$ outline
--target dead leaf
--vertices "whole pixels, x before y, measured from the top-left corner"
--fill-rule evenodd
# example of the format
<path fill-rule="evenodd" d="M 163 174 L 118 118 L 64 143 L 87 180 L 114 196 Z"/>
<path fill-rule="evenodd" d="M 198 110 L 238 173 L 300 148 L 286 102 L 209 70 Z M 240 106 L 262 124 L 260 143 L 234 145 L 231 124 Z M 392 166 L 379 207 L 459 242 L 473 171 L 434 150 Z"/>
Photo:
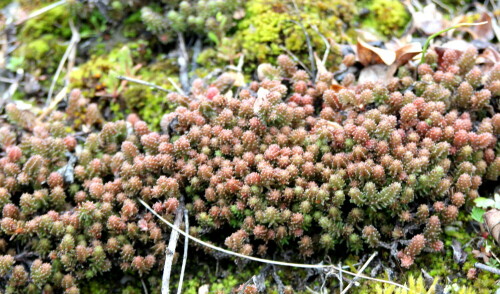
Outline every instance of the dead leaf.
<path fill-rule="evenodd" d="M 358 83 L 362 84 L 366 82 L 375 82 L 381 80 L 385 80 L 387 75 L 387 72 L 389 68 L 387 65 L 381 64 L 376 64 L 374 65 L 368 66 L 362 69 L 359 76 Z"/>
<path fill-rule="evenodd" d="M 412 13 L 413 24 L 414 28 L 423 31 L 427 35 L 431 35 L 438 32 L 442 30 L 446 27 L 446 22 L 434 3 L 429 3 L 431 4 L 425 6 L 421 11 L 417 11 Z"/>
<path fill-rule="evenodd" d="M 209 284 L 205 284 L 201 286 L 198 289 L 198 294 L 208 294 L 209 292 L 210 285 Z"/>
<path fill-rule="evenodd" d="M 420 43 L 415 42 L 404 45 L 396 50 L 396 60 L 399 65 L 401 65 L 405 64 L 409 61 L 414 57 L 422 52 L 422 48 Z"/>
<path fill-rule="evenodd" d="M 481 70 L 486 73 L 490 71 L 495 65 L 500 63 L 500 54 L 495 48 L 490 46 L 491 47 L 486 48 L 478 57 L 476 63 L 480 65 Z"/>
<path fill-rule="evenodd" d="M 330 89 L 336 92 L 337 94 L 340 90 L 345 89 L 345 87 L 341 85 L 336 84 L 332 84 L 330 87 Z"/>
<path fill-rule="evenodd" d="M 481 13 L 481 18 L 476 22 L 487 22 L 487 23 L 480 25 L 472 27 L 471 26 L 471 30 L 475 32 L 477 39 L 490 40 L 492 40 L 495 36 L 493 29 L 492 22 L 492 18 L 489 13 L 485 12 Z"/>
<path fill-rule="evenodd" d="M 482 259 L 486 264 L 489 260 L 489 258 L 491 254 L 486 253 L 484 249 L 484 247 L 483 245 L 480 249 L 482 250 L 477 250 L 475 249 L 471 251 L 471 252 L 476 259 Z"/>
<path fill-rule="evenodd" d="M 328 71 L 325 66 L 325 65 L 321 59 L 321 57 L 320 59 L 315 51 L 314 53 L 314 57 L 317 69 L 317 76 L 318 78 L 320 74 L 328 72 Z"/>
<path fill-rule="evenodd" d="M 467 254 L 462 247 L 461 243 L 455 239 L 454 239 L 451 246 L 453 250 L 453 258 L 455 262 L 459 264 L 463 264 L 466 260 L 467 256 Z"/>
<path fill-rule="evenodd" d="M 499 242 L 500 234 L 500 210 L 495 209 L 491 209 L 484 214 L 484 218 L 486 226 L 488 230 L 497 243 Z"/>
<path fill-rule="evenodd" d="M 262 106 L 267 96 L 270 91 L 264 88 L 259 88 L 259 89 L 257 93 L 257 98 L 254 104 L 253 109 L 254 113 L 257 114 L 259 113 Z"/>
<path fill-rule="evenodd" d="M 239 20 L 243 18 L 245 15 L 245 10 L 243 9 L 239 9 L 237 10 L 233 13 L 233 17 L 235 20 Z"/>
<path fill-rule="evenodd" d="M 453 40 L 448 42 L 447 42 L 439 46 L 439 48 L 451 49 L 456 50 L 463 52 L 467 50 L 468 48 L 473 47 L 474 47 L 474 45 L 464 40 Z"/>
<path fill-rule="evenodd" d="M 366 41 L 367 42 L 375 42 L 381 40 L 381 36 L 376 34 L 376 32 L 374 31 L 369 31 L 365 29 L 355 29 L 357 36 Z"/>
<path fill-rule="evenodd" d="M 377 64 L 384 63 L 387 65 L 393 64 L 396 59 L 396 53 L 393 51 L 385 49 L 375 47 L 369 44 L 358 38 L 357 47 L 357 57 L 361 64 L 367 66 L 371 64 Z"/>
<path fill-rule="evenodd" d="M 236 87 L 241 87 L 245 85 L 245 80 L 244 75 L 240 72 L 228 72 L 228 75 L 232 77 L 234 80 L 233 86 Z"/>

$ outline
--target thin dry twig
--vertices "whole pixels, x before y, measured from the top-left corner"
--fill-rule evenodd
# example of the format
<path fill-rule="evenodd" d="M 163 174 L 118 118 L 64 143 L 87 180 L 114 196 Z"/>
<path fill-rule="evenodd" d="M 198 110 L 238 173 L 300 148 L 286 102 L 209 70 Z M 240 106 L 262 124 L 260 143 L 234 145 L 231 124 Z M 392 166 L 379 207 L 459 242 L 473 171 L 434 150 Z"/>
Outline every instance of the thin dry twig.
<path fill-rule="evenodd" d="M 41 113 L 37 119 L 38 122 L 42 121 L 47 115 L 51 113 L 53 109 L 55 109 L 60 102 L 66 97 L 66 94 L 68 90 L 68 88 L 66 85 L 56 96 L 55 98 L 49 106 L 45 107 L 44 111 Z"/>
<path fill-rule="evenodd" d="M 290 21 L 300 26 L 305 36 L 308 49 L 309 56 L 309 60 L 311 64 L 311 70 L 312 74 L 311 78 L 314 79 L 317 73 L 316 70 L 314 54 L 312 43 L 309 35 L 307 31 L 302 23 L 302 19 L 300 11 L 298 6 L 295 0 L 293 0 L 294 9 L 295 9 L 297 17 L 299 18 L 299 21 L 291 20 Z"/>
<path fill-rule="evenodd" d="M 339 287 L 340 291 L 343 291 L 343 282 L 342 271 L 339 271 L 338 275 L 340 276 L 338 277 L 339 283 Z M 342 268 L 342 266 L 340 262 L 339 263 L 339 268 Z"/>
<path fill-rule="evenodd" d="M 45 13 L 57 7 L 67 3 L 67 0 L 62 0 L 60 1 L 59 1 L 44 7 L 35 11 L 31 13 L 26 17 L 16 22 L 15 25 L 20 25 L 25 22 L 29 20 Z"/>
<path fill-rule="evenodd" d="M 185 270 L 187 261 L 188 245 L 188 239 L 187 235 L 185 236 L 184 245 L 184 251 L 182 265 L 181 270 L 178 287 L 177 294 L 181 294 L 182 292 L 182 288 Z M 188 213 L 187 209 L 184 209 L 185 230 L 186 235 L 187 234 L 189 234 L 189 224 Z"/>
<path fill-rule="evenodd" d="M 500 269 L 486 265 L 482 263 L 476 262 L 474 265 L 476 268 L 487 271 L 493 273 L 497 275 L 500 275 Z"/>
<path fill-rule="evenodd" d="M 69 24 L 71 29 L 72 35 L 70 42 L 59 64 L 50 86 L 46 102 L 46 106 L 49 106 L 51 103 L 53 92 L 57 81 L 61 72 L 66 61 L 70 55 L 70 54 L 74 49 L 76 52 L 76 46 L 80 40 L 80 35 L 78 31 L 75 27 L 72 18 L 69 19 Z"/>
<path fill-rule="evenodd" d="M 228 250 L 224 249 L 208 243 L 190 235 L 181 230 L 176 226 L 168 221 L 151 208 L 148 204 L 141 199 L 137 200 L 148 210 L 171 228 L 184 236 L 197 243 L 209 248 L 223 253 L 241 258 L 250 260 L 262 263 L 283 266 L 299 268 L 312 269 L 332 269 L 343 272 L 345 274 L 364 279 L 390 284 L 404 289 L 409 290 L 410 289 L 405 286 L 392 281 L 374 278 L 364 275 L 360 273 L 354 273 L 343 269 L 333 265 L 313 264 L 303 264 L 269 260 L 257 257 L 249 256 Z"/>
<path fill-rule="evenodd" d="M 175 82 L 172 78 L 168 78 L 168 80 L 173 86 L 176 90 L 176 91 L 182 95 L 185 95 L 185 93 Z"/>
<path fill-rule="evenodd" d="M 174 92 L 172 91 L 159 86 L 152 83 L 141 80 L 140 79 L 132 78 L 124 76 L 117 76 L 117 79 L 124 80 L 135 83 L 151 87 L 157 90 L 168 93 Z"/>
<path fill-rule="evenodd" d="M 316 25 L 313 25 L 312 28 L 321 38 L 325 44 L 326 47 L 323 56 L 322 61 L 323 65 L 325 65 L 331 48 L 330 44 L 326 38 L 319 30 Z"/>
<path fill-rule="evenodd" d="M 187 52 L 186 46 L 183 34 L 182 33 L 178 33 L 179 49 L 179 55 L 178 59 L 179 69 L 179 77 L 181 84 L 182 87 L 185 92 L 189 92 L 189 81 L 188 70 L 189 56 Z"/>
<path fill-rule="evenodd" d="M 175 251 L 177 243 L 179 237 L 179 233 L 185 233 L 181 231 L 180 232 L 179 227 L 182 221 L 183 216 L 181 207 L 177 211 L 173 226 L 175 229 L 171 232 L 168 246 L 166 252 L 164 268 L 162 280 L 162 294 L 166 294 L 170 293 L 169 285 L 172 266 Z"/>
<path fill-rule="evenodd" d="M 341 294 L 345 294 L 352 286 L 355 281 L 359 278 L 359 274 L 363 274 L 362 273 L 371 262 L 376 255 L 377 257 L 378 252 L 374 252 L 361 268 L 362 269 L 358 270 L 358 274 L 354 277 L 348 285 L 341 293 Z"/>
<path fill-rule="evenodd" d="M 12 84 L 17 83 L 19 82 L 14 79 L 11 79 L 3 77 L 0 77 L 0 82 L 3 83 Z"/>
<path fill-rule="evenodd" d="M 275 266 L 272 267 L 272 271 L 271 273 L 278 287 L 278 293 L 280 294 L 284 293 L 284 291 L 285 287 L 283 283 L 276 272 L 276 270 Z"/>
<path fill-rule="evenodd" d="M 314 78 L 316 75 L 316 68 L 315 64 L 314 53 L 310 37 L 307 31 L 301 22 L 290 20 L 292 22 L 298 25 L 302 30 L 305 36 L 308 49 L 309 56 L 309 60 L 311 64 L 311 70 L 312 74 L 311 78 Z"/>
<path fill-rule="evenodd" d="M 145 294 L 148 294 L 148 291 L 145 283 L 143 279 L 141 277 L 141 281 L 143 288 Z"/>
<path fill-rule="evenodd" d="M 20 75 L 18 72 L 16 79 L 2 95 L 1 94 L 0 101 L 0 111 L 4 106 L 4 105 L 8 103 L 11 97 L 14 95 L 18 88 L 20 84 L 20 82 L 19 82 L 22 77 L 22 72 Z"/>
<path fill-rule="evenodd" d="M 297 62 L 312 78 L 313 74 L 309 68 L 295 55 L 287 48 L 284 46 L 280 45 L 279 48 L 286 52 L 295 62 Z"/>

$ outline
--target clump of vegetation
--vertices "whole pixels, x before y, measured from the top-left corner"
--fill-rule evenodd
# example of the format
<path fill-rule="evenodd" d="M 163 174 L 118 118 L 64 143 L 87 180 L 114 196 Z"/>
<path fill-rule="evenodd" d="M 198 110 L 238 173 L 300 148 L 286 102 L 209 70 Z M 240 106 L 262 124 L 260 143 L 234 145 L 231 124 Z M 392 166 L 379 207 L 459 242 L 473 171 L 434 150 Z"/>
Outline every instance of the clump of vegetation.
<path fill-rule="evenodd" d="M 168 79 L 176 73 L 175 66 L 168 60 L 144 67 L 134 61 L 142 59 L 145 50 L 140 43 L 131 43 L 127 46 L 112 50 L 109 54 L 99 56 L 95 55 L 87 62 L 72 72 L 70 78 L 71 87 L 80 88 L 84 96 L 98 103 L 101 110 L 110 109 L 116 119 L 123 119 L 128 114 L 136 112 L 142 118 L 150 123 L 154 127 L 159 127 L 160 117 L 172 107 L 163 96 L 146 86 L 135 84 L 119 79 L 119 76 L 144 79 L 168 89 L 173 87 Z"/>
<path fill-rule="evenodd" d="M 246 16 L 239 24 L 234 36 L 235 41 L 241 46 L 246 59 L 258 64 L 264 62 L 275 62 L 276 57 L 284 52 L 285 48 L 300 56 L 307 56 L 307 47 L 305 29 L 311 40 L 316 51 L 321 52 L 326 48 L 325 41 L 322 37 L 331 39 L 338 42 L 351 41 L 352 25 L 357 9 L 353 2 L 340 0 L 318 1 L 272 1 L 254 0 L 247 2 L 245 8 Z"/>
<path fill-rule="evenodd" d="M 38 75 L 51 74 L 55 72 L 60 60 L 66 49 L 65 41 L 71 37 L 71 32 L 68 23 L 70 14 L 65 7 L 60 6 L 47 12 L 42 20 L 36 19 L 28 20 L 23 26 L 19 33 L 19 37 L 22 41 L 21 46 L 14 51 L 13 59 L 18 59 L 22 61 L 21 66 L 24 70 L 34 74 L 38 72 Z"/>
<path fill-rule="evenodd" d="M 174 1 L 163 6 L 144 6 L 141 10 L 141 17 L 147 29 L 157 35 L 162 42 L 166 43 L 171 42 L 177 39 L 177 34 L 182 33 L 190 35 L 196 34 L 214 39 L 223 35 L 234 26 L 234 20 L 240 18 L 242 1 L 238 0 L 234 1 L 209 0 L 205 1 Z"/>
<path fill-rule="evenodd" d="M 403 4 L 398 0 L 374 0 L 376 1 L 365 2 L 370 12 L 367 17 L 363 20 L 363 25 L 369 27 L 373 28 L 378 32 L 387 37 L 401 34 L 403 30 L 410 20 L 410 15 Z"/>
<path fill-rule="evenodd" d="M 81 284 L 107 272 L 121 272 L 140 277 L 156 277 L 161 270 L 165 255 L 168 230 L 138 203 L 138 198 L 148 202 L 157 213 L 171 221 L 178 209 L 187 208 L 190 218 L 190 234 L 246 255 L 278 256 L 293 251 L 296 259 L 320 260 L 324 254 L 342 247 L 355 254 L 375 248 L 397 260 L 405 268 L 411 268 L 423 251 L 438 252 L 443 250 L 443 226 L 456 222 L 460 210 L 477 197 L 483 179 L 498 180 L 500 168 L 497 137 L 500 132 L 500 115 L 486 112 L 492 100 L 500 95 L 500 66 L 483 73 L 475 65 L 477 51 L 470 49 L 460 55 L 456 50 L 446 50 L 440 58 L 431 50 L 413 75 L 411 68 L 400 69 L 400 77 L 387 82 L 356 84 L 351 77 L 346 77 L 342 86 L 336 84 L 332 73 L 322 71 L 315 82 L 286 55 L 279 56 L 277 68 L 269 65 L 261 78 L 233 93 L 234 77 L 228 74 L 221 75 L 209 86 L 199 79 L 193 83 L 190 94 L 170 93 L 166 98 L 178 108 L 161 119 L 161 132 L 154 132 L 135 115 L 129 115 L 126 121 L 106 122 L 98 107 L 78 90 L 72 90 L 65 113 L 56 111 L 44 120 L 36 119 L 35 115 L 10 104 L 5 108 L 8 120 L 0 130 L 0 200 L 3 206 L 0 224 L 0 283 L 11 292 L 26 289 L 77 293 Z"/>

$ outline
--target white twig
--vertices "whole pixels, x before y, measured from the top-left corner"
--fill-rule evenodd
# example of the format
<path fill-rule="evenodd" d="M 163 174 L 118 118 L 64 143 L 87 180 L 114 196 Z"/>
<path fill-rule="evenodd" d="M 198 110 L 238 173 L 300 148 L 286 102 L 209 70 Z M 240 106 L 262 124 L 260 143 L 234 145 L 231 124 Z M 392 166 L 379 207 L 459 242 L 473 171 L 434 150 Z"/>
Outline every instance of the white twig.
<path fill-rule="evenodd" d="M 148 291 L 145 283 L 143 279 L 141 277 L 141 281 L 143 288 L 145 294 L 148 294 Z"/>
<path fill-rule="evenodd" d="M 117 76 L 117 79 L 124 80 L 139 84 L 151 87 L 160 91 L 168 93 L 174 92 L 154 84 L 141 80 L 124 76 Z"/>
<path fill-rule="evenodd" d="M 173 86 L 176 90 L 177 91 L 182 95 L 185 95 L 184 91 L 178 86 L 172 78 L 168 78 L 168 80 Z"/>
<path fill-rule="evenodd" d="M 67 91 L 68 93 L 68 88 L 66 85 L 55 97 L 51 104 L 44 108 L 43 112 L 41 114 L 37 119 L 38 122 L 41 122 L 47 115 L 51 113 L 53 109 L 55 109 L 60 102 L 65 98 Z"/>
<path fill-rule="evenodd" d="M 323 65 L 326 65 L 326 63 L 331 47 L 328 41 L 324 35 L 320 32 L 316 25 L 313 25 L 312 28 L 321 38 L 325 44 L 326 48 L 324 53 L 322 61 Z"/>
<path fill-rule="evenodd" d="M 76 50 L 76 46 L 77 44 L 80 40 L 80 35 L 78 31 L 76 29 L 73 22 L 72 18 L 70 18 L 69 22 L 72 33 L 72 37 L 68 46 L 59 64 L 51 84 L 46 102 L 46 106 L 49 106 L 51 102 L 53 93 L 55 86 L 56 83 L 62 70 L 64 65 L 70 54 L 73 50 Z"/>
<path fill-rule="evenodd" d="M 339 273 L 339 283 L 340 291 L 343 291 L 343 278 L 341 270 Z M 339 263 L 339 268 L 343 268 L 341 266 L 341 263 Z"/>
<path fill-rule="evenodd" d="M 59 1 L 44 7 L 31 13 L 27 17 L 20 20 L 15 23 L 17 25 L 19 25 L 29 20 L 47 12 L 57 7 L 67 3 L 67 0 L 63 0 Z"/>
<path fill-rule="evenodd" d="M 489 266 L 482 263 L 476 262 L 474 265 L 475 267 L 480 269 L 483 270 L 488 271 L 497 275 L 500 275 L 500 269 L 498 269 L 494 267 Z"/>
<path fill-rule="evenodd" d="M 360 269 L 356 275 L 351 281 L 348 285 L 341 293 L 341 294 L 345 294 L 352 286 L 355 281 L 359 278 L 362 273 L 371 262 L 373 259 L 378 253 L 379 252 L 374 252 L 370 257 Z"/>
<path fill-rule="evenodd" d="M 185 233 L 178 229 L 178 228 L 182 221 L 183 216 L 182 209 L 178 209 L 176 215 L 174 222 L 174 225 L 171 226 L 176 228 L 171 232 L 168 247 L 166 251 L 166 255 L 165 259 L 164 270 L 162 280 L 162 294 L 166 294 L 170 293 L 169 285 L 172 266 L 174 256 L 179 235 L 179 233 Z"/>
<path fill-rule="evenodd" d="M 182 288 L 184 275 L 187 261 L 188 246 L 188 242 L 189 238 L 187 236 L 189 233 L 189 222 L 187 209 L 184 209 L 185 230 L 186 236 L 185 234 L 184 247 L 184 251 L 182 264 L 178 287 L 177 294 L 181 294 L 182 292 Z"/>
<path fill-rule="evenodd" d="M 11 79 L 3 77 L 0 77 L 0 81 L 1 83 L 5 83 L 12 84 L 17 83 L 19 82 L 14 79 Z"/>
<path fill-rule="evenodd" d="M 178 59 L 179 69 L 179 77 L 181 85 L 184 91 L 188 92 L 189 90 L 189 83 L 188 70 L 189 56 L 187 52 L 186 46 L 183 34 L 182 33 L 178 33 L 179 49 L 179 55 Z"/>
<path fill-rule="evenodd" d="M 284 46 L 280 45 L 279 48 L 286 52 L 288 54 L 292 57 L 293 60 L 303 67 L 306 72 L 311 76 L 313 75 L 312 73 L 306 65 L 295 55 L 287 48 Z"/>
<path fill-rule="evenodd" d="M 364 275 L 360 273 L 354 273 L 343 269 L 333 265 L 313 264 L 307 264 L 291 263 L 280 261 L 274 261 L 246 255 L 224 249 L 208 243 L 190 235 L 184 232 L 174 225 L 172 224 L 157 213 L 146 203 L 142 199 L 138 199 L 139 202 L 154 215 L 166 224 L 173 230 L 195 242 L 209 248 L 223 253 L 241 258 L 250 260 L 262 263 L 271 264 L 282 266 L 301 268 L 312 269 L 333 269 L 344 273 L 345 274 L 374 281 L 390 284 L 408 290 L 410 289 L 405 286 L 388 280 L 374 278 Z"/>

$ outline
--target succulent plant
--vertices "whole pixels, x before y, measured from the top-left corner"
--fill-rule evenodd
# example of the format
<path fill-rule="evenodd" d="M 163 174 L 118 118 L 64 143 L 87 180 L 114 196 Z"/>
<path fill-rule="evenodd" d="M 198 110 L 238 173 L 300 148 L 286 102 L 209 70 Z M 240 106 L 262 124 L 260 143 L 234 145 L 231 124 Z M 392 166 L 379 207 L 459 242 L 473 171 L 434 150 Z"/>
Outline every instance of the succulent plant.
<path fill-rule="evenodd" d="M 440 251 L 444 247 L 441 239 L 442 225 L 454 222 L 460 210 L 478 196 L 478 189 L 484 180 L 497 180 L 499 175 L 498 136 L 500 132 L 500 115 L 486 112 L 491 99 L 498 96 L 493 89 L 500 79 L 500 66 L 483 73 L 475 67 L 473 51 L 460 55 L 446 51 L 439 62 L 419 65 L 415 81 L 408 75 L 387 82 L 337 85 L 331 73 L 322 72 L 314 82 L 286 56 L 280 56 L 273 77 L 253 82 L 233 94 L 231 79 L 223 75 L 209 87 L 200 80 L 194 81 L 190 96 L 172 92 L 167 98 L 179 107 L 161 119 L 162 132 L 154 132 L 134 114 L 125 121 L 105 122 L 97 106 L 87 105 L 78 89 L 71 92 L 66 113 L 55 111 L 49 118 L 27 122 L 19 118 L 34 116 L 11 104 L 6 107 L 8 122 L 3 121 L 0 130 L 0 202 L 2 206 L 1 232 L 0 283 L 13 289 L 26 287 L 64 289 L 69 293 L 77 293 L 79 283 L 113 269 L 142 276 L 153 272 L 164 260 L 168 230 L 138 203 L 137 198 L 148 202 L 157 213 L 172 221 L 178 208 L 187 208 L 191 219 L 190 233 L 207 240 L 225 238 L 219 245 L 244 254 L 265 256 L 291 250 L 302 258 L 313 258 L 344 243 L 353 252 L 394 243 L 400 252 L 395 256 L 408 268 L 423 250 Z M 33 253 L 28 261 L 13 259 L 20 247 Z M 81 125 L 75 121 L 85 122 L 89 133 L 83 138 L 77 132 Z"/>

